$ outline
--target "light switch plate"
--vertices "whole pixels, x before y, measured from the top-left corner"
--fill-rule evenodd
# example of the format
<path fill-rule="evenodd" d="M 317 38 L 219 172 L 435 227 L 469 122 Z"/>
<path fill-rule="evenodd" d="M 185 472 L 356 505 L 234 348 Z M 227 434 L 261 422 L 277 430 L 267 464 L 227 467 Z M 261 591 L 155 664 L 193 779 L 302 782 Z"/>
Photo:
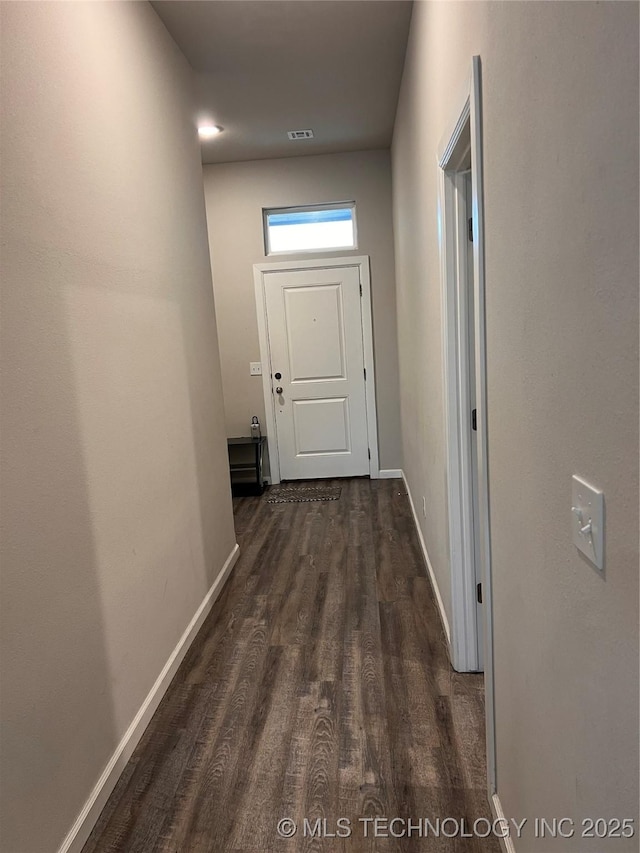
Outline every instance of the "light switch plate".
<path fill-rule="evenodd" d="M 254 376 L 258 376 L 262 375 L 262 366 L 260 362 L 251 362 L 250 365 L 250 375 Z"/>
<path fill-rule="evenodd" d="M 577 548 L 584 553 L 599 571 L 603 571 L 604 541 L 604 494 L 575 475 L 572 480 L 572 519 L 573 541 Z"/>

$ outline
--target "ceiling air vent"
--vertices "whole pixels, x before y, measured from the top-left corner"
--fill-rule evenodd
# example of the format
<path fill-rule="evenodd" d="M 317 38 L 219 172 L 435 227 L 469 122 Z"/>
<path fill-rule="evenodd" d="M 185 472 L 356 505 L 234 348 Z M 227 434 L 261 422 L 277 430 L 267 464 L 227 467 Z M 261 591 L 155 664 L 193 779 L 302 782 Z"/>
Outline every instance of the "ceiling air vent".
<path fill-rule="evenodd" d="M 287 135 L 290 140 L 309 139 L 315 138 L 312 129 L 306 129 L 304 130 L 298 130 L 288 131 Z"/>

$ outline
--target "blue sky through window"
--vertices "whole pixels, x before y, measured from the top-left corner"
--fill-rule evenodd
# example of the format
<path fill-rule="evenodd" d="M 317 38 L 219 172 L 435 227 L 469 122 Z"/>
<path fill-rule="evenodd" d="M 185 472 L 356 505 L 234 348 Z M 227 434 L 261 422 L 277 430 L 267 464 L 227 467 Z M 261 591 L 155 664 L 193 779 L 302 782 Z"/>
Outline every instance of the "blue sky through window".
<path fill-rule="evenodd" d="M 321 207 L 305 209 L 282 210 L 270 212 L 266 210 L 267 254 L 275 253 L 298 252 L 318 250 L 349 249 L 355 248 L 354 205 L 332 207 Z"/>

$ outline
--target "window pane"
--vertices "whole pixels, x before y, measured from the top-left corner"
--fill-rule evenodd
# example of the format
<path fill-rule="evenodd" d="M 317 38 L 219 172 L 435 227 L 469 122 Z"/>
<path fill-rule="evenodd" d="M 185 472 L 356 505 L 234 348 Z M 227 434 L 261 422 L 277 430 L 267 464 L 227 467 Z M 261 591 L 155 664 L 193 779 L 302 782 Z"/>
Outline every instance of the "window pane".
<path fill-rule="evenodd" d="M 269 253 L 346 248 L 355 248 L 354 231 L 354 212 L 352 206 L 343 208 L 319 208 L 303 210 L 283 211 L 267 213 L 268 245 Z"/>

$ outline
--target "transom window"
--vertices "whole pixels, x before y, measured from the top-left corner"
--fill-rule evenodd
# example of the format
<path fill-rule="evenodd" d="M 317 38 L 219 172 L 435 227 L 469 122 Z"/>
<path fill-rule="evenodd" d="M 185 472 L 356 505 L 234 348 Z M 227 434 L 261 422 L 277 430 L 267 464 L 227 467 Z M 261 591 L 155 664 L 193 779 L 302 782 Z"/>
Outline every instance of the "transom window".
<path fill-rule="evenodd" d="M 355 202 L 336 203 L 299 207 L 268 209 L 263 210 L 265 242 L 265 250 L 267 255 L 357 248 L 356 235 Z"/>

